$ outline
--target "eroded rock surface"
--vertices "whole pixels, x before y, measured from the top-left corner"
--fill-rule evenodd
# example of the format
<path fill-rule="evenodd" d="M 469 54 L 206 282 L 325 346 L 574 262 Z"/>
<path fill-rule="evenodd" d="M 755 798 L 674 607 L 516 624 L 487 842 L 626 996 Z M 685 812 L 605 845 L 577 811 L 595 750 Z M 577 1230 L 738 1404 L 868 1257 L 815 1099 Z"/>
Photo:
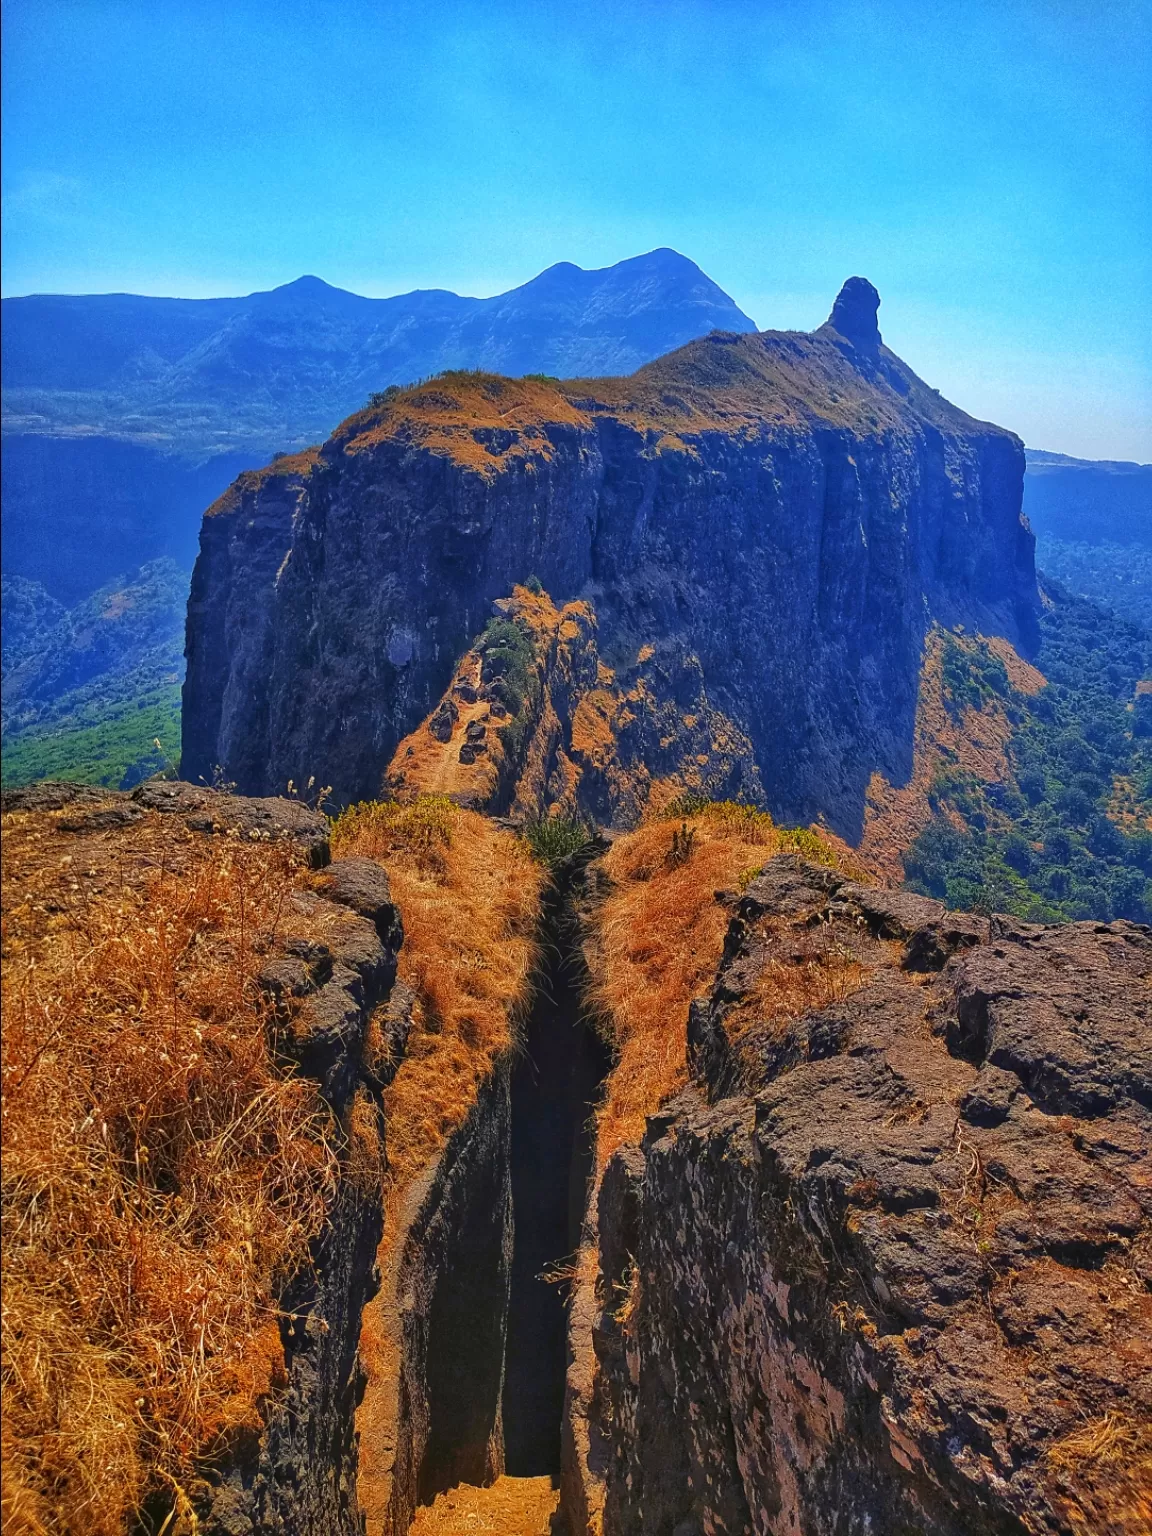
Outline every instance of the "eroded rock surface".
<path fill-rule="evenodd" d="M 816 333 L 711 334 L 622 380 L 549 381 L 454 375 L 403 391 L 345 423 L 322 448 L 241 477 L 205 518 L 189 608 L 182 765 L 190 777 L 210 779 L 217 766 L 246 793 L 265 793 L 316 775 L 343 801 L 376 795 L 398 743 L 437 707 L 461 658 L 499 601 L 534 574 L 558 603 L 591 598 L 599 628 L 598 657 L 613 672 L 645 665 L 657 708 L 677 712 L 687 746 L 702 709 L 718 712 L 744 740 L 770 810 L 801 823 L 823 813 L 840 833 L 858 835 L 872 773 L 902 784 L 909 774 L 922 642 L 929 622 L 960 623 L 1028 646 L 1036 626 L 1032 537 L 1020 514 L 1024 453 L 1017 438 L 954 409 L 881 344 L 867 292 L 854 284 Z M 476 742 L 460 741 L 456 761 L 484 761 Z M 451 734 L 456 722 L 446 710 L 434 730 Z"/>
<path fill-rule="evenodd" d="M 599 1191 L 597 1287 L 577 1299 L 592 1355 L 572 1367 L 565 1503 L 577 1519 L 600 1507 L 607 1536 L 637 1533 L 874 1533 L 1145 1532 L 1152 1514 L 1152 1248 L 1151 933 L 1130 923 L 1036 927 L 946 913 L 938 903 L 868 890 L 791 857 L 775 859 L 739 900 L 714 990 L 692 1009 L 693 1084 L 650 1122 L 644 1144 L 615 1155 Z"/>

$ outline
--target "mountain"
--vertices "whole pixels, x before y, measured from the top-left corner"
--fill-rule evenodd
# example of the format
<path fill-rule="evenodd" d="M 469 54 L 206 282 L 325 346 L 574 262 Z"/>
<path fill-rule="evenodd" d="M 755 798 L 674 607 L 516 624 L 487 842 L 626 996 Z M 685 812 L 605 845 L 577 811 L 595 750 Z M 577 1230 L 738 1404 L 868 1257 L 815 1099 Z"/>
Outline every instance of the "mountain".
<path fill-rule="evenodd" d="M 188 461 L 252 445 L 264 453 L 304 445 L 362 404 L 369 392 L 450 367 L 485 367 L 509 373 L 623 373 L 714 328 L 753 331 L 754 325 L 693 262 L 665 248 L 592 272 L 561 262 L 515 290 L 484 300 L 433 289 L 385 299 L 364 298 L 308 276 L 273 290 L 235 299 L 183 300 L 120 295 L 23 297 L 4 300 L 5 347 L 2 368 L 8 430 L 41 434 L 106 434 L 163 448 Z"/>
<path fill-rule="evenodd" d="M 1037 560 L 1042 569 L 1078 595 L 1094 601 L 1139 624 L 1152 627 L 1152 465 L 1111 461 L 1089 461 L 1028 449 L 1024 507 L 1037 537 Z"/>
<path fill-rule="evenodd" d="M 3 300 L 5 572 L 38 581 L 70 605 L 128 568 L 162 556 L 192 562 L 201 512 L 243 468 L 263 464 L 274 453 L 320 440 L 374 391 L 450 367 L 488 367 L 511 373 L 623 373 L 714 328 L 750 332 L 755 326 L 692 261 L 664 248 L 594 272 L 561 262 L 515 290 L 484 300 L 436 290 L 370 300 L 310 277 L 245 298 L 190 300 L 121 295 L 20 297 Z"/>
<path fill-rule="evenodd" d="M 932 621 L 1000 634 L 1026 650 L 1035 642 L 1038 608 L 1031 537 L 1020 515 L 1023 449 L 1012 433 L 974 420 L 944 400 L 883 345 L 875 318 L 880 298 L 864 279 L 851 279 L 818 332 L 712 333 L 622 379 L 550 381 L 453 372 L 390 396 L 352 417 L 320 448 L 242 476 L 206 517 L 190 597 L 183 724 L 183 773 L 210 779 L 216 764 L 246 792 L 261 793 L 315 776 L 344 801 L 377 794 L 397 744 L 433 708 L 496 602 L 534 576 L 556 601 L 586 600 L 596 636 L 581 694 L 557 721 L 539 768 L 543 810 L 580 760 L 580 809 L 607 823 L 634 820 L 655 777 L 758 800 L 792 821 L 824 816 L 843 835 L 859 836 L 870 778 L 908 776 L 923 640 Z"/>
<path fill-rule="evenodd" d="M 1025 510 L 1038 537 L 1152 547 L 1152 466 L 1122 461 L 1090 461 L 1028 448 L 1026 455 L 1029 477 L 1026 483 Z"/>

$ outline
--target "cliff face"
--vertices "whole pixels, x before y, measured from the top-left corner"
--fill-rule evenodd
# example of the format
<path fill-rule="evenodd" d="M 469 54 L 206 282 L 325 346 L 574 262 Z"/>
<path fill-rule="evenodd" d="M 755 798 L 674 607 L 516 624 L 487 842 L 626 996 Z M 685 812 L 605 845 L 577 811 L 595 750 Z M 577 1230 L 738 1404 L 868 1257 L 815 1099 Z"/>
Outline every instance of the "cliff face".
<path fill-rule="evenodd" d="M 858 834 L 869 777 L 908 778 L 921 643 L 929 620 L 967 624 L 1029 646 L 1035 618 L 1031 535 L 1019 514 L 1024 458 L 1018 439 L 950 407 L 881 344 L 872 287 L 856 279 L 844 289 L 831 322 L 814 333 L 712 334 L 622 380 L 565 382 L 448 374 L 348 420 L 323 448 L 242 477 L 205 518 L 188 616 L 183 771 L 210 780 L 216 769 L 251 793 L 317 777 L 343 800 L 377 794 L 396 745 L 433 708 L 496 601 L 534 574 L 555 599 L 589 598 L 598 621 L 598 659 L 612 670 L 652 657 L 663 704 L 718 711 L 750 743 L 752 767 L 774 812 L 804 821 L 822 813 L 842 832 Z"/>
<path fill-rule="evenodd" d="M 737 901 L 716 983 L 689 1018 L 692 1085 L 650 1120 L 642 1145 L 623 1148 L 608 1165 L 599 1194 L 596 1280 L 584 1283 L 574 1311 L 564 1498 L 575 1528 L 631 1536 L 649 1532 L 982 1533 L 1145 1531 L 1152 1504 L 1147 1288 L 1149 1239 L 1147 1050 L 1149 930 L 1127 923 L 1042 928 L 957 915 L 922 897 L 875 892 L 788 855 L 773 860 Z M 842 975 L 842 997 L 819 1008 L 803 1008 L 804 971 L 814 964 Z"/>

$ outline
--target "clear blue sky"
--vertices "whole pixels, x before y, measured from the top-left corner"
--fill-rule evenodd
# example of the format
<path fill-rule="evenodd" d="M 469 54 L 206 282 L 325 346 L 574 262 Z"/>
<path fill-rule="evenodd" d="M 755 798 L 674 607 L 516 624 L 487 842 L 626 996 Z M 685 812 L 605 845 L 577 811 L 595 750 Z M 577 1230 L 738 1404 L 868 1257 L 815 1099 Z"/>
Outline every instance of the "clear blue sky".
<path fill-rule="evenodd" d="M 862 272 L 881 289 L 884 336 L 915 369 L 967 409 L 1017 429 L 1031 445 L 1091 456 L 1152 458 L 1152 0 L 760 0 L 646 0 L 366 3 L 361 0 L 5 0 L 4 291 L 129 291 L 200 296 L 265 289 L 308 271 L 367 295 L 438 286 L 473 294 L 497 293 L 562 258 L 592 268 L 665 244 L 693 257 L 760 325 L 809 328 L 821 322 L 842 279 Z"/>

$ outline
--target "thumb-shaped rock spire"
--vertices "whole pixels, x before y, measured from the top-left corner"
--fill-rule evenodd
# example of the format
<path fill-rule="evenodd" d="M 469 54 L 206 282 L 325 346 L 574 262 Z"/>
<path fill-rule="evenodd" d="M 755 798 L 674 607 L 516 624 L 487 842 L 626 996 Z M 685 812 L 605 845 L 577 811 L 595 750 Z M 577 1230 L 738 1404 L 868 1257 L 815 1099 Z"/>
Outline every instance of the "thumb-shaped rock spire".
<path fill-rule="evenodd" d="M 877 314 L 881 298 L 871 282 L 859 276 L 852 276 L 845 282 L 834 304 L 828 323 L 830 327 L 860 350 L 876 351 L 880 346 L 882 339 L 877 323 Z"/>

